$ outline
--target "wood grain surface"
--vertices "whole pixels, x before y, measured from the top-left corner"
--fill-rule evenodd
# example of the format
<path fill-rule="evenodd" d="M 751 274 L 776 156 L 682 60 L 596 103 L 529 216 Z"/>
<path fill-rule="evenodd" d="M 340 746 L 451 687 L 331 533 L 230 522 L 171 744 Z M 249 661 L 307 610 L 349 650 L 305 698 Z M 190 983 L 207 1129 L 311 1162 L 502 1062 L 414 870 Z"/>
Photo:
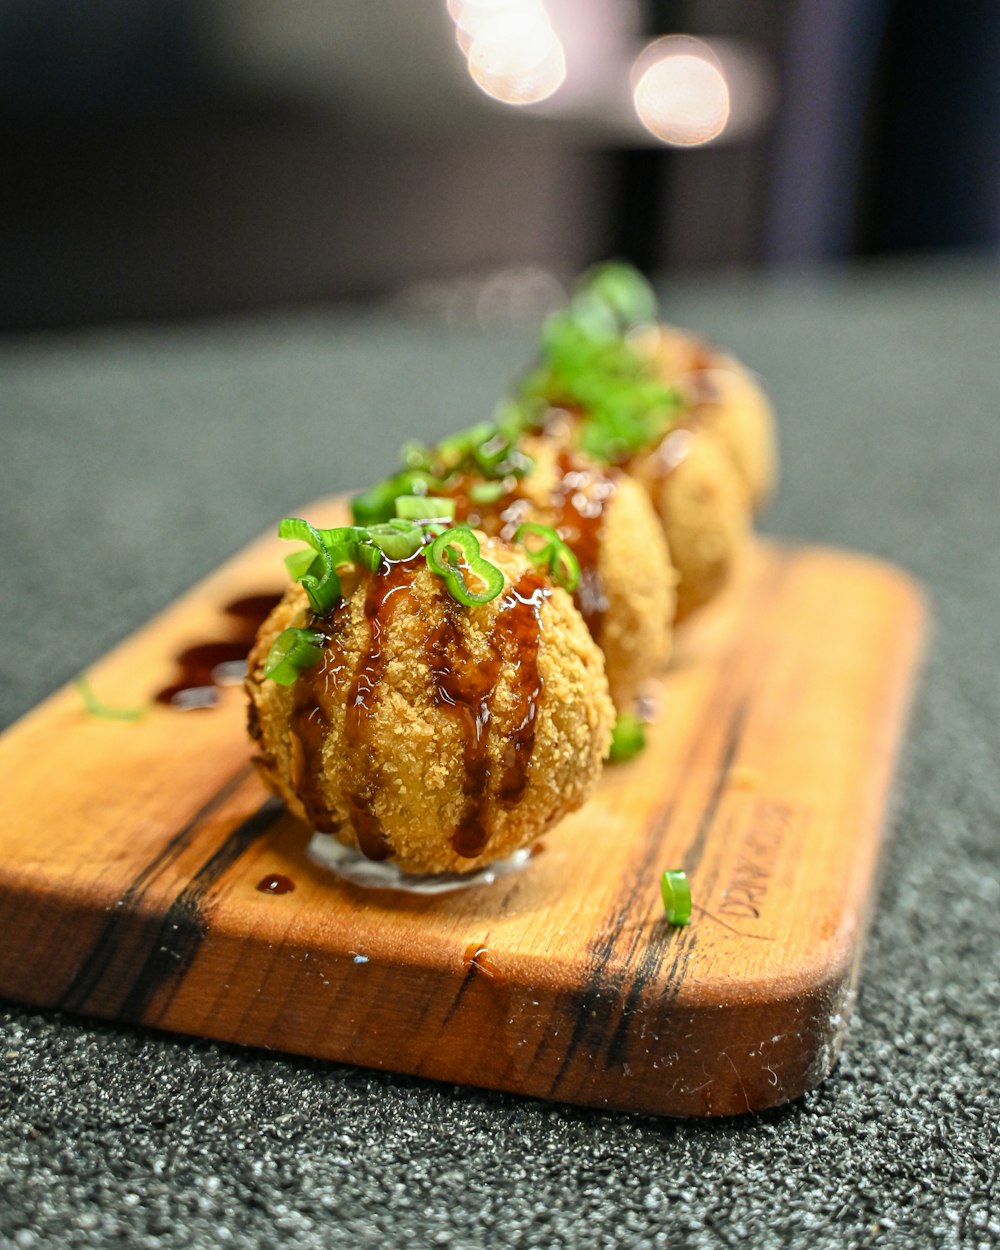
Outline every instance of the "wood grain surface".
<path fill-rule="evenodd" d="M 215 708 L 187 712 L 158 704 L 135 724 L 93 718 L 72 685 L 54 695 L 0 738 L 5 800 L 0 818 L 0 994 L 25 1002 L 180 1032 L 583 1104 L 674 1115 L 726 1115 L 780 1104 L 819 1083 L 834 1064 L 853 1000 L 891 778 L 925 630 L 923 597 L 903 573 L 873 560 L 833 550 L 758 544 L 727 597 L 689 626 L 659 690 L 660 709 L 643 757 L 607 770 L 594 800 L 550 834 L 528 868 L 489 887 L 430 897 L 360 889 L 337 880 L 306 858 L 309 832 L 266 795 L 251 765 L 241 688 L 223 688 Z M 281 543 L 267 537 L 230 562 L 90 671 L 94 692 L 112 705 L 144 704 L 177 679 L 175 657 L 192 646 L 239 636 L 239 616 L 226 608 L 246 597 L 282 589 Z M 686 929 L 666 926 L 658 894 L 659 873 L 682 866 L 691 878 L 695 919 Z M 256 888 L 271 873 L 290 877 L 295 890 L 271 895 Z M 305 514 L 334 524 L 340 505 L 328 500 Z"/>

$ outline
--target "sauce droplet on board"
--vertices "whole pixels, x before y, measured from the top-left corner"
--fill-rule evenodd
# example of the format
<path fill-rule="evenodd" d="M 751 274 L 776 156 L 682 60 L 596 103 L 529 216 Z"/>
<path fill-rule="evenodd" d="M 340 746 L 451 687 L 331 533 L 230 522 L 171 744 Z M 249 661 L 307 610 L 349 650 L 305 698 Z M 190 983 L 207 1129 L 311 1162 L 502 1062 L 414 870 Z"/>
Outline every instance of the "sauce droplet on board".
<path fill-rule="evenodd" d="M 501 985 L 506 983 L 507 978 L 490 956 L 489 948 L 475 942 L 468 945 L 465 952 L 465 962 L 489 980 Z"/>
<path fill-rule="evenodd" d="M 261 879 L 256 886 L 257 891 L 267 894 L 280 895 L 292 892 L 295 888 L 294 882 L 288 877 L 282 874 L 269 874 Z"/>

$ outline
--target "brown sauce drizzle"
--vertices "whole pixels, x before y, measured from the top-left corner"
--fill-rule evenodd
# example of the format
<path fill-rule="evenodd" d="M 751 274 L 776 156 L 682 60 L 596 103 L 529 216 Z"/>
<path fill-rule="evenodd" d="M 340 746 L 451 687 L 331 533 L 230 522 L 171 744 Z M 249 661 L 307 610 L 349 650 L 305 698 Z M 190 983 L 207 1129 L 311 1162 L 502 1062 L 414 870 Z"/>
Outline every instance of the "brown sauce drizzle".
<path fill-rule="evenodd" d="M 550 593 L 540 572 L 529 571 L 503 593 L 486 645 L 486 656 L 476 658 L 469 648 L 462 629 L 460 608 L 448 599 L 443 599 L 444 619 L 428 634 L 425 649 L 435 705 L 446 709 L 457 721 L 462 735 L 465 805 L 452 839 L 454 850 L 464 858 L 476 858 L 486 848 L 490 835 L 485 816 L 492 796 L 506 806 L 514 806 L 524 797 L 535 740 L 537 709 L 543 686 L 538 664 L 542 603 Z M 513 726 L 505 748 L 499 776 L 495 776 L 489 750 L 493 703 L 505 659 L 513 670 Z"/>
<path fill-rule="evenodd" d="M 292 755 L 292 782 L 309 822 L 314 829 L 324 832 L 337 832 L 341 821 L 330 811 L 319 783 L 323 768 L 323 746 L 328 734 L 332 711 L 346 666 L 345 637 L 350 625 L 349 601 L 342 600 L 327 618 L 309 620 L 308 626 L 323 634 L 323 654 L 317 665 L 301 674 L 294 685 L 294 701 L 290 720 Z"/>
<path fill-rule="evenodd" d="M 319 787 L 323 766 L 322 752 L 341 687 L 349 680 L 345 703 L 345 739 L 360 782 L 347 798 L 351 823 L 361 852 L 372 860 L 386 860 L 394 850 L 375 813 L 373 803 L 379 785 L 370 744 L 371 720 L 385 665 L 384 638 L 387 626 L 423 561 L 419 555 L 407 560 L 388 563 L 368 581 L 363 612 L 368 626 L 368 644 L 351 671 L 345 655 L 345 637 L 350 625 L 350 601 L 342 600 L 329 618 L 312 622 L 310 627 L 322 630 L 325 638 L 322 660 L 298 679 L 291 727 L 302 748 L 301 762 L 293 781 L 313 828 L 325 832 L 337 832 L 341 823 L 329 808 Z"/>
<path fill-rule="evenodd" d="M 280 593 L 245 596 L 226 605 L 223 612 L 228 616 L 236 619 L 237 627 L 226 640 L 207 642 L 188 647 L 175 657 L 176 671 L 174 680 L 155 694 L 155 701 L 180 710 L 201 710 L 217 706 L 220 696 L 220 687 L 239 684 L 245 674 L 245 663 L 260 626 L 281 599 Z"/>
<path fill-rule="evenodd" d="M 490 503 L 478 504 L 470 500 L 469 490 L 480 478 L 463 475 L 450 482 L 445 492 L 456 500 L 456 520 L 481 529 L 488 534 L 512 543 L 520 523 L 537 519 L 555 529 L 577 558 L 581 569 L 581 578 L 574 599 L 593 637 L 599 637 L 608 603 L 598 569 L 603 533 L 604 512 L 616 489 L 614 476 L 581 461 L 569 448 L 560 451 L 557 461 L 558 479 L 553 489 L 550 506 L 542 509 L 521 493 L 521 483 L 513 478 L 504 482 L 505 490 L 499 499 Z"/>
<path fill-rule="evenodd" d="M 614 478 L 589 466 L 582 467 L 570 451 L 565 449 L 560 452 L 557 463 L 562 476 L 555 489 L 553 503 L 556 510 L 553 526 L 579 561 L 581 573 L 579 585 L 573 597 L 592 636 L 599 638 L 608 604 L 598 568 L 602 540 L 605 509 L 616 492 Z"/>

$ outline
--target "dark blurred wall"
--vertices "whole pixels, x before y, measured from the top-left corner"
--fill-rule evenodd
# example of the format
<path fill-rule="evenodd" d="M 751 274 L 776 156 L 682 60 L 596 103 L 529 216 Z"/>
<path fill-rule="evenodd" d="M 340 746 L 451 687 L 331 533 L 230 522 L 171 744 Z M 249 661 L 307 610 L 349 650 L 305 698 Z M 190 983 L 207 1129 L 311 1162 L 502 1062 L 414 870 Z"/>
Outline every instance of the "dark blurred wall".
<path fill-rule="evenodd" d="M 823 263 L 861 253 L 996 243 L 1000 232 L 1000 0 L 655 0 L 593 0 L 616 41 L 605 51 L 626 105 L 625 119 L 602 117 L 600 100 L 574 118 L 488 102 L 468 80 L 443 0 L 355 0 L 277 5 L 265 0 L 0 0 L 0 153 L 5 175 L 0 210 L 0 327 L 43 327 L 127 318 L 177 317 L 347 297 L 381 297 L 426 280 L 448 281 L 512 266 L 539 265 L 564 277 L 603 255 L 620 254 L 652 270 Z M 627 105 L 628 64 L 643 40 L 669 31 L 728 41 L 756 62 L 778 105 L 755 124 L 699 149 L 669 150 L 647 136 Z M 584 13 L 572 0 L 560 0 L 563 16 Z"/>
<path fill-rule="evenodd" d="M 274 69 L 254 63 L 257 50 L 237 49 L 258 76 L 231 75 L 203 0 L 113 0 L 97 6 L 59 0 L 1 0 L 0 5 L 0 130 L 6 189 L 0 207 L 0 327 L 40 327 L 123 318 L 173 317 L 340 297 L 386 295 L 409 283 L 534 262 L 572 273 L 600 251 L 604 230 L 604 158 L 592 148 L 566 141 L 559 127 L 483 103 L 465 73 L 444 6 L 421 19 L 424 43 L 413 44 L 405 7 L 383 10 L 403 16 L 398 31 L 388 22 L 382 55 L 371 45 L 372 80 L 383 74 L 384 100 L 373 87 L 367 106 L 353 92 L 366 73 L 353 54 L 372 22 L 372 13 L 351 5 L 319 16 L 318 35 L 330 39 L 328 82 L 323 82 L 325 48 L 308 49 L 305 69 L 293 63 L 302 48 L 274 49 Z M 240 38 L 240 6 L 218 4 L 231 40 Z M 256 6 L 254 30 L 266 33 L 273 16 Z M 293 23 L 307 11 L 296 5 L 288 14 Z M 421 71 L 406 82 L 407 64 Z"/>
<path fill-rule="evenodd" d="M 864 159 L 864 178 L 857 211 L 857 250 L 866 254 L 958 247 L 995 246 L 1000 236 L 1000 4 L 995 0 L 957 0 L 945 6 L 937 0 L 895 0 L 890 9 L 870 97 Z"/>

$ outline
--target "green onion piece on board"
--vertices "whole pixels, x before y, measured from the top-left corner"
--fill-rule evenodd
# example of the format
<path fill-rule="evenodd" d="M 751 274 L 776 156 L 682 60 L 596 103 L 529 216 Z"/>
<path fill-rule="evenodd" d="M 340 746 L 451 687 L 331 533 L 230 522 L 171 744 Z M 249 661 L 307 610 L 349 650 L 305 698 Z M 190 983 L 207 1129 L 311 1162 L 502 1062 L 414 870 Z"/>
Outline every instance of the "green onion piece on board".
<path fill-rule="evenodd" d="M 630 713 L 620 713 L 617 719 L 613 731 L 609 759 L 612 763 L 622 763 L 633 759 L 645 749 L 646 743 L 645 726 L 639 718 Z"/>
<path fill-rule="evenodd" d="M 517 529 L 513 538 L 523 546 L 528 557 L 532 562 L 545 564 L 554 581 L 571 593 L 578 587 L 580 576 L 580 568 L 578 559 L 553 528 L 533 522 L 524 522 Z M 542 545 L 529 545 L 528 539 L 540 539 Z"/>
<path fill-rule="evenodd" d="M 110 706 L 98 698 L 93 689 L 89 680 L 86 676 L 80 676 L 73 683 L 80 694 L 87 712 L 90 716 L 101 719 L 130 722 L 136 722 L 144 718 L 148 710 L 145 706 L 126 708 Z"/>
<path fill-rule="evenodd" d="M 456 509 L 456 501 L 452 499 L 428 495 L 400 495 L 395 500 L 396 518 L 415 521 L 444 519 L 454 517 Z"/>
<path fill-rule="evenodd" d="M 661 892 L 666 920 L 673 925 L 683 926 L 690 923 L 692 908 L 690 889 L 686 873 L 681 870 L 668 870 L 663 872 L 661 879 Z"/>
<path fill-rule="evenodd" d="M 475 534 L 467 527 L 457 527 L 447 530 L 438 536 L 426 550 L 426 562 L 431 571 L 442 578 L 452 598 L 464 606 L 473 606 L 487 603 L 499 595 L 504 588 L 504 577 L 502 571 L 483 557 Z M 476 591 L 470 587 L 467 572 L 483 583 L 483 590 Z"/>
<path fill-rule="evenodd" d="M 284 630 L 275 640 L 270 649 L 264 665 L 263 676 L 282 685 L 292 685 L 301 673 L 316 664 L 321 659 L 323 636 L 319 632 L 291 627 Z"/>

